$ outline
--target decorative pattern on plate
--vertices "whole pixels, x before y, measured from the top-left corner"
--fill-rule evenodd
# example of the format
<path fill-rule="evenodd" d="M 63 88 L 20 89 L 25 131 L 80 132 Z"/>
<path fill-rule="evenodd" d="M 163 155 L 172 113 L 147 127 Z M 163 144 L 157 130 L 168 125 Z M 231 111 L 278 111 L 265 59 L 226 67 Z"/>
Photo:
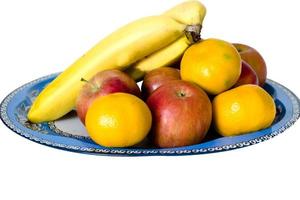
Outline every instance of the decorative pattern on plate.
<path fill-rule="evenodd" d="M 0 106 L 1 118 L 8 128 L 20 135 L 30 140 L 49 146 L 57 148 L 76 152 L 98 154 L 123 155 L 129 156 L 152 155 L 188 155 L 210 153 L 230 150 L 245 147 L 263 142 L 278 135 L 294 124 L 300 116 L 300 101 L 292 92 L 283 86 L 273 81 L 269 80 L 267 82 L 267 90 L 272 87 L 272 96 L 281 103 L 286 112 L 271 128 L 241 136 L 230 137 L 226 138 L 220 138 L 205 142 L 201 144 L 186 147 L 165 149 L 128 148 L 107 148 L 97 145 L 88 139 L 80 136 L 75 137 L 61 131 L 53 126 L 53 123 L 49 123 L 33 124 L 28 121 L 25 116 L 32 102 L 45 85 L 55 78 L 58 74 L 54 74 L 35 80 L 22 86 L 11 93 L 3 100 Z M 279 93 L 277 94 L 273 94 L 274 91 Z M 282 101 L 289 101 L 287 102 L 280 102 Z"/>
<path fill-rule="evenodd" d="M 62 129 L 57 128 L 54 122 L 48 122 L 48 125 L 51 130 L 60 135 L 67 137 L 71 137 L 73 138 L 85 140 L 92 141 L 90 137 L 84 136 L 74 135 L 61 130 Z"/>

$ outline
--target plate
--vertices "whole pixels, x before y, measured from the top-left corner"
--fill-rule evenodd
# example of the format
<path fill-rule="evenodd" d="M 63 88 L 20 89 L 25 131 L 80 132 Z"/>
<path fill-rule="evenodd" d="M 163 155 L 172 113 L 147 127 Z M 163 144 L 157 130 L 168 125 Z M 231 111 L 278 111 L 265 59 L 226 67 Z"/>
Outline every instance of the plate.
<path fill-rule="evenodd" d="M 271 127 L 260 131 L 254 132 L 239 136 L 229 137 L 221 137 L 211 129 L 207 137 L 202 143 L 195 145 L 177 148 L 173 148 L 159 149 L 151 146 L 147 140 L 143 141 L 142 143 L 130 148 L 108 148 L 100 146 L 94 143 L 88 136 L 85 129 L 76 116 L 74 110 L 61 119 L 53 122 L 35 124 L 29 122 L 26 116 L 31 104 L 44 87 L 54 79 L 59 74 L 53 74 L 35 80 L 24 85 L 15 90 L 4 99 L 1 104 L 1 118 L 6 126 L 16 133 L 28 139 L 41 144 L 60 149 L 70 151 L 90 154 L 103 155 L 147 156 L 158 155 L 162 156 L 204 154 L 225 151 L 250 146 L 270 139 L 284 131 L 296 122 L 300 115 L 300 102 L 297 96 L 285 87 L 271 80 L 267 80 L 264 89 L 275 99 L 277 111 L 276 118 Z"/>

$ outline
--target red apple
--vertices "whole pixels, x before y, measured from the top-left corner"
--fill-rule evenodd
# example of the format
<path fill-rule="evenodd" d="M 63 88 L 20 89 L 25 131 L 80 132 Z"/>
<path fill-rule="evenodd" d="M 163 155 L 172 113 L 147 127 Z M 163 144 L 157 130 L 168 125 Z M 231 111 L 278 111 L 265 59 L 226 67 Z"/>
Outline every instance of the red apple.
<path fill-rule="evenodd" d="M 144 99 L 147 99 L 150 95 L 152 93 L 161 86 L 172 80 L 180 80 L 180 73 L 178 69 L 176 69 L 169 67 L 163 67 L 151 71 L 145 75 L 142 86 L 142 92 Z"/>
<path fill-rule="evenodd" d="M 237 44 L 233 44 L 239 52 L 241 56 L 242 60 L 243 60 L 249 64 L 256 73 L 258 77 L 260 86 L 263 86 L 266 80 L 267 76 L 267 67 L 263 57 L 261 55 L 257 50 L 252 47 L 248 46 L 244 44 L 239 44 L 235 43 Z"/>
<path fill-rule="evenodd" d="M 129 76 L 125 73 L 118 70 L 105 70 L 107 71 L 102 71 L 96 74 L 90 81 L 85 81 L 87 82 L 83 87 L 80 92 L 76 102 L 76 108 L 77 114 L 81 121 L 85 124 L 85 117 L 88 109 L 91 104 L 96 98 L 113 93 L 120 92 L 129 93 L 140 97 L 141 93 L 139 88 L 135 81 Z"/>
<path fill-rule="evenodd" d="M 212 105 L 206 93 L 198 86 L 193 83 L 180 80 L 175 80 L 167 83 L 159 88 L 154 92 L 150 96 L 147 100 L 147 103 L 152 113 L 153 123 L 150 137 L 153 143 L 157 146 L 163 148 L 178 147 L 196 144 L 201 142 L 204 138 L 210 126 L 212 118 Z"/>
<path fill-rule="evenodd" d="M 249 64 L 244 61 L 242 61 L 242 71 L 239 80 L 238 79 L 237 83 L 233 86 L 236 87 L 243 85 L 250 84 L 259 85 L 259 82 L 258 77 L 256 73 L 251 67 Z"/>

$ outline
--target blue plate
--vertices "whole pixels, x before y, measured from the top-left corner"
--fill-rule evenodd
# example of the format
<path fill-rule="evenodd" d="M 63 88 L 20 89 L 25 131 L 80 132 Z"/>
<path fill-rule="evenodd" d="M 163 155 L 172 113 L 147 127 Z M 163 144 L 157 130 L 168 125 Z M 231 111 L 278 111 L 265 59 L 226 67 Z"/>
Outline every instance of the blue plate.
<path fill-rule="evenodd" d="M 300 101 L 292 92 L 283 86 L 273 81 L 268 80 L 264 88 L 272 95 L 275 100 L 277 108 L 277 113 L 276 118 L 272 126 L 263 130 L 239 136 L 231 137 L 221 137 L 212 130 L 208 134 L 206 139 L 200 144 L 178 148 L 158 149 L 150 145 L 146 140 L 142 143 L 134 147 L 128 148 L 105 148 L 94 143 L 88 136 L 85 130 L 74 113 L 72 112 L 60 120 L 53 122 L 34 124 L 29 122 L 26 116 L 29 108 L 35 98 L 45 86 L 53 80 L 59 74 L 53 74 L 33 81 L 22 86 L 11 93 L 1 102 L 1 118 L 8 128 L 20 135 L 28 139 L 48 146 L 65 150 L 83 153 L 102 155 L 113 155 L 140 156 L 149 155 L 186 155 L 210 153 L 230 150 L 249 146 L 269 139 L 281 133 L 297 121 L 300 115 Z"/>

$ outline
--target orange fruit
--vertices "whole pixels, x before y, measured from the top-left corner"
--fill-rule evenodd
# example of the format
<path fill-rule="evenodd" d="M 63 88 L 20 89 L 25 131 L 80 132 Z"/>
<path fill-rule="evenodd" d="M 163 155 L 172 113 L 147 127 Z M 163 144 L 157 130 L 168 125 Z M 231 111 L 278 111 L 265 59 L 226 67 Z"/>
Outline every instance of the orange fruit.
<path fill-rule="evenodd" d="M 218 133 L 224 136 L 232 136 L 244 134 L 250 132 L 257 131 L 269 127 L 275 119 L 276 111 L 275 103 L 271 96 L 263 89 L 256 85 L 243 85 L 220 94 L 214 98 L 213 103 L 213 119 L 215 127 Z"/>
<path fill-rule="evenodd" d="M 183 80 L 194 82 L 204 89 L 207 92 L 213 95 L 216 95 L 229 89 L 236 83 L 240 76 L 241 72 L 241 58 L 238 52 L 235 47 L 231 44 L 225 41 L 217 39 L 207 39 L 193 45 L 187 49 L 183 56 L 181 63 L 181 76 Z"/>
<path fill-rule="evenodd" d="M 145 138 L 149 131 L 151 127 L 152 119 L 151 113 L 148 107 L 142 100 L 135 96 L 130 94 L 122 93 L 109 94 L 109 95 L 98 98 L 93 102 L 89 108 L 87 113 L 85 122 L 87 130 L 89 134 L 93 141 L 100 145 L 107 147 L 128 147 L 136 144 L 140 142 Z"/>

